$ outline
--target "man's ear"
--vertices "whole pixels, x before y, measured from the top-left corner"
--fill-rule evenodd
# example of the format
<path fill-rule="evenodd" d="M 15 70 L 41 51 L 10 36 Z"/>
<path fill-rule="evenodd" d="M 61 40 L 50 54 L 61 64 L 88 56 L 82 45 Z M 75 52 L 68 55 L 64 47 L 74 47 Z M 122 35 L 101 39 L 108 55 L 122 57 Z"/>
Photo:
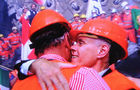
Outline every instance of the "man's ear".
<path fill-rule="evenodd" d="M 109 53 L 110 47 L 108 44 L 103 44 L 99 46 L 97 53 L 98 53 L 97 56 L 99 58 L 103 58 L 104 57 Z"/>
<path fill-rule="evenodd" d="M 68 33 L 65 33 L 64 38 L 66 46 L 66 47 L 70 49 L 71 47 L 70 42 L 71 44 L 70 39 L 70 38 Z"/>

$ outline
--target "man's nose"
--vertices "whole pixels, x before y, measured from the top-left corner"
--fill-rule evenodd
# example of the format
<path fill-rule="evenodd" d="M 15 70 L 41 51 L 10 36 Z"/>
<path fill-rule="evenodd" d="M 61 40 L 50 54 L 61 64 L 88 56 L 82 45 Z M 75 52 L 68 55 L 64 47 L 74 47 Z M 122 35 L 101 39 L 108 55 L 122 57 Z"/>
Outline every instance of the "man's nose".
<path fill-rule="evenodd" d="M 71 45 L 71 49 L 72 55 L 75 51 L 76 53 L 77 47 L 77 46 L 76 42 L 73 42 L 72 47 Z"/>

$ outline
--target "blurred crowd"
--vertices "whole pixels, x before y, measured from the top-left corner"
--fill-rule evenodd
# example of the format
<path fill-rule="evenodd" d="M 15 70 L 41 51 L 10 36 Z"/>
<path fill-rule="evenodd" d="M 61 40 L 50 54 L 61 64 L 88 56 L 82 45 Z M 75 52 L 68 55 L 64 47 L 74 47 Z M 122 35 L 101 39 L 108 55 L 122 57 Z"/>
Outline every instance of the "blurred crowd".
<path fill-rule="evenodd" d="M 6 66 L 7 67 L 13 69 L 15 64 L 17 60 L 21 59 L 21 46 L 23 41 L 25 37 L 23 36 L 28 36 L 28 33 L 27 33 L 29 29 L 31 22 L 34 16 L 36 15 L 37 11 L 37 5 L 33 3 L 31 6 L 31 7 L 30 11 L 27 7 L 23 7 L 22 13 L 20 17 L 17 17 L 17 14 L 13 14 L 16 16 L 13 16 L 12 22 L 13 28 L 12 26 L 12 31 L 9 35 L 8 33 L 8 36 L 3 36 L 5 35 L 1 33 L 0 36 L 0 65 Z M 22 26 L 19 25 L 21 24 L 17 24 L 15 23 L 17 22 L 21 23 Z M 41 9 L 46 9 L 42 7 L 41 7 Z"/>
<path fill-rule="evenodd" d="M 21 43 L 21 36 L 18 32 L 17 27 L 13 26 L 15 27 L 12 27 L 12 32 L 7 36 L 9 37 L 4 37 L 4 35 L 2 34 L 0 34 L 0 64 L 10 68 L 13 68 L 14 64 L 15 66 L 15 61 L 18 59 L 20 59 L 21 49 L 20 51 Z"/>
<path fill-rule="evenodd" d="M 124 11 L 118 12 L 117 9 L 113 8 L 111 12 L 111 14 L 106 14 L 108 13 L 104 11 L 100 14 L 98 14 L 94 9 L 92 12 L 92 17 L 89 19 L 87 19 L 85 14 L 80 14 L 82 15 L 76 14 L 74 14 L 74 21 L 72 22 L 72 26 L 74 30 L 80 30 L 84 24 L 85 23 L 90 20 L 99 18 L 104 19 L 110 20 L 111 21 L 119 25 L 126 30 L 128 39 L 129 40 L 132 42 L 137 43 L 139 46 L 140 44 L 140 27 L 139 29 L 140 22 L 140 18 L 138 13 L 140 13 L 139 7 L 137 6 L 125 6 L 123 10 Z"/>

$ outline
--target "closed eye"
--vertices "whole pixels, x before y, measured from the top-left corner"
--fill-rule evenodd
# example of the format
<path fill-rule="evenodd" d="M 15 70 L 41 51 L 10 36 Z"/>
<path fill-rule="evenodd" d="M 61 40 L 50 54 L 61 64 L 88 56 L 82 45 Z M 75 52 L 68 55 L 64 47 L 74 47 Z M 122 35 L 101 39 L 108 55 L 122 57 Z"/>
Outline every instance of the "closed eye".
<path fill-rule="evenodd" d="M 82 39 L 78 39 L 77 42 L 78 45 L 81 46 L 85 44 L 85 43 Z"/>

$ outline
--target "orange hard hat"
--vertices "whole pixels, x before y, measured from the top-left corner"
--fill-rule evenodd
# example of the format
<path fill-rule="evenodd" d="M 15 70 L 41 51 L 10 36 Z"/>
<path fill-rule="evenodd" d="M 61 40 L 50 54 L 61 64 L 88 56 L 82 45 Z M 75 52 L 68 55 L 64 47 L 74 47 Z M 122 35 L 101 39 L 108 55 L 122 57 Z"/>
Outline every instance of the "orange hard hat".
<path fill-rule="evenodd" d="M 79 17 L 82 18 L 86 18 L 86 16 L 87 15 L 83 14 Z"/>
<path fill-rule="evenodd" d="M 125 53 L 124 57 L 123 58 L 123 59 L 127 57 L 128 55 L 127 46 L 128 48 L 127 36 L 126 31 L 118 25 L 108 20 L 102 19 L 93 19 L 95 20 L 91 20 L 86 23 L 85 24 L 82 28 L 81 30 L 71 30 L 70 33 L 73 39 L 77 39 L 76 38 L 79 33 L 88 33 L 103 37 L 108 39 L 114 42 L 122 48 Z"/>
<path fill-rule="evenodd" d="M 47 8 L 45 6 L 41 6 L 40 9 L 41 10 L 43 10 Z"/>
<path fill-rule="evenodd" d="M 132 5 L 128 7 L 131 9 L 139 9 L 139 7 L 135 5 Z"/>
<path fill-rule="evenodd" d="M 41 11 L 37 14 L 36 15 L 33 20 L 31 24 L 30 33 L 29 32 L 30 39 L 32 35 L 36 32 L 43 28 L 52 24 L 59 23 L 64 23 L 68 24 L 71 29 L 71 25 L 62 15 L 55 11 L 53 10 L 47 9 L 42 11 Z"/>
<path fill-rule="evenodd" d="M 79 17 L 79 14 L 75 13 L 77 14 L 72 15 L 75 17 Z"/>

